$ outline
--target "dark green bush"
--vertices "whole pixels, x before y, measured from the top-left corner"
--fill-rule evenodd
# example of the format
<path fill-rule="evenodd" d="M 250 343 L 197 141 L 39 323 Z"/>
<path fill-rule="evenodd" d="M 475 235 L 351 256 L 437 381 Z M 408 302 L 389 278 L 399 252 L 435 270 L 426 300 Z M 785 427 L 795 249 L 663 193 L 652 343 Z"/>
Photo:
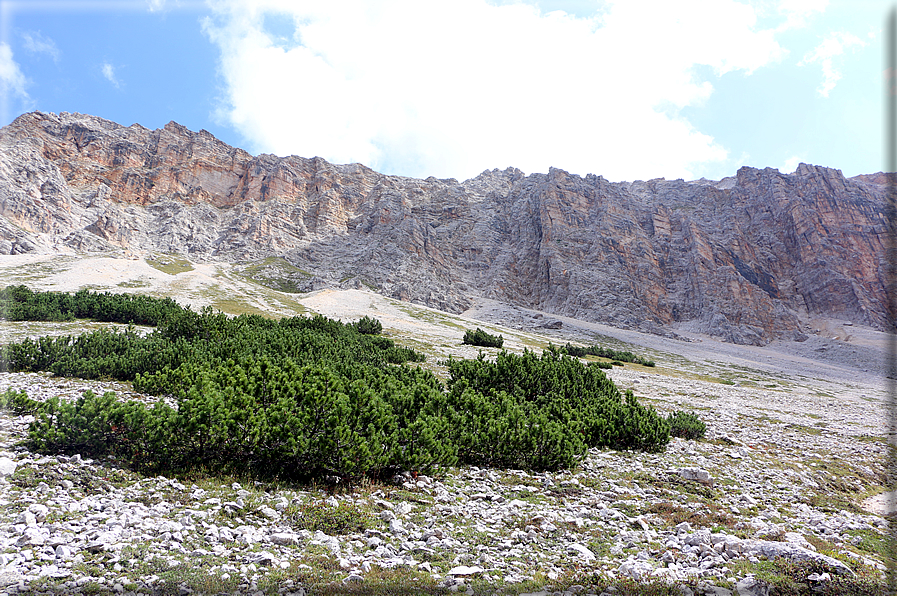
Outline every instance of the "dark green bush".
<path fill-rule="evenodd" d="M 464 344 L 485 347 L 490 347 L 501 348 L 503 345 L 503 338 L 501 335 L 495 336 L 488 333 L 477 327 L 475 331 L 467 330 L 465 333 L 462 343 Z"/>
<path fill-rule="evenodd" d="M 34 414 L 39 408 L 40 402 L 30 399 L 25 391 L 18 392 L 12 389 L 8 389 L 2 394 L 0 394 L 0 409 L 9 410 L 15 414 L 19 415 Z"/>
<path fill-rule="evenodd" d="M 303 479 L 333 475 L 351 479 L 364 475 L 388 477 L 401 470 L 427 471 L 459 463 L 531 469 L 555 469 L 573 466 L 590 446 L 659 451 L 669 440 L 670 422 L 638 403 L 630 391 L 623 395 L 597 364 L 585 364 L 556 350 L 518 355 L 500 352 L 494 360 L 449 360 L 450 381 L 446 389 L 431 371 L 405 365 L 424 357 L 381 336 L 361 333 L 357 323 L 347 325 L 318 315 L 271 320 L 253 314 L 230 318 L 206 308 L 201 314 L 179 307 L 166 311 L 155 331 L 142 337 L 131 328 L 120 332 L 98 331 L 80 336 L 29 340 L 3 347 L 3 368 L 10 370 L 50 370 L 57 374 L 130 380 L 138 391 L 168 398 L 149 407 L 138 401 L 119 401 L 112 392 L 97 396 L 87 391 L 74 403 L 52 399 L 40 404 L 15 391 L 0 395 L 0 406 L 36 415 L 28 435 L 33 449 L 49 453 L 115 454 L 139 469 L 154 471 L 186 471 L 197 469 L 270 478 Z M 117 314 L 123 320 L 152 303 L 129 299 Z M 79 293 L 77 304 L 101 303 L 95 294 Z M 31 300 L 29 292 L 17 287 L 8 294 Z"/>
<path fill-rule="evenodd" d="M 379 335 L 382 331 L 382 325 L 380 321 L 374 318 L 364 316 L 355 323 L 353 324 L 359 333 L 369 335 Z"/>
<path fill-rule="evenodd" d="M 162 299 L 139 295 L 98 293 L 81 290 L 73 294 L 53 292 L 35 292 L 23 285 L 5 287 L 0 292 L 0 314 L 10 321 L 27 320 L 59 321 L 86 318 L 100 321 L 153 326 L 158 325 L 167 317 L 185 310 L 170 298 Z"/>
<path fill-rule="evenodd" d="M 595 345 L 586 347 L 574 346 L 568 343 L 560 350 L 569 355 L 580 358 L 589 355 L 615 360 L 613 364 L 622 366 L 623 362 L 635 363 L 648 367 L 654 367 L 655 363 L 642 357 L 636 355 L 628 351 L 619 351 Z M 549 349 L 555 349 L 552 345 Z"/>
<path fill-rule="evenodd" d="M 698 439 L 703 437 L 706 431 L 706 424 L 700 420 L 696 414 L 692 412 L 677 411 L 667 416 L 667 421 L 670 425 L 670 432 L 671 436 L 687 439 Z"/>
<path fill-rule="evenodd" d="M 640 405 L 630 392 L 623 396 L 601 369 L 557 352 L 545 351 L 540 358 L 527 350 L 520 356 L 502 351 L 493 363 L 481 356 L 475 360 L 448 360 L 450 378 L 448 386 L 450 403 L 460 418 L 454 422 L 461 460 L 473 463 L 509 466 L 515 460 L 520 467 L 533 467 L 525 463 L 538 461 L 543 468 L 567 467 L 589 447 L 631 448 L 652 451 L 662 450 L 669 440 L 669 425 L 654 410 Z"/>

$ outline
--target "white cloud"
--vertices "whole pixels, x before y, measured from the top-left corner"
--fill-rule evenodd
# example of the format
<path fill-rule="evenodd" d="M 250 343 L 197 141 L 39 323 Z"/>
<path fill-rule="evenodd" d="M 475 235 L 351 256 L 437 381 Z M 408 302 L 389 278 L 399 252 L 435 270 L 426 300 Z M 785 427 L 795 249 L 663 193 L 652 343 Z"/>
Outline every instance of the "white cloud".
<path fill-rule="evenodd" d="M 686 0 L 674 3 L 655 0 L 613 0 L 605 5 L 600 16 L 579 19 L 559 11 L 545 14 L 531 4 L 490 4 L 483 0 L 420 1 L 412 0 L 332 0 L 326 3 L 267 0 L 252 2 L 221 0 L 212 4 L 215 16 L 204 23 L 205 32 L 220 49 L 220 66 L 226 90 L 219 116 L 246 136 L 255 151 L 323 157 L 336 162 L 361 162 L 386 172 L 417 176 L 470 177 L 487 168 L 515 166 L 532 173 L 556 166 L 582 174 L 593 172 L 615 180 L 659 176 L 692 178 L 693 164 L 723 161 L 728 152 L 676 114 L 680 108 L 704 102 L 714 90 L 710 81 L 698 77 L 694 66 L 707 65 L 718 75 L 734 71 L 751 72 L 781 58 L 783 53 L 770 32 L 757 30 L 753 8 L 732 0 Z M 296 29 L 288 44 L 264 28 L 272 18 L 287 19 Z"/>
<path fill-rule="evenodd" d="M 785 160 L 783 168 L 780 169 L 781 172 L 786 173 L 791 173 L 795 172 L 797 168 L 800 163 L 805 163 L 808 161 L 806 159 L 800 156 L 792 156 Z"/>
<path fill-rule="evenodd" d="M 837 58 L 844 54 L 845 50 L 855 47 L 863 47 L 868 44 L 851 33 L 843 32 L 832 32 L 817 46 L 805 55 L 798 65 L 803 66 L 816 63 L 821 66 L 823 74 L 823 83 L 816 89 L 820 95 L 827 98 L 842 76 L 839 66 L 836 62 Z"/>
<path fill-rule="evenodd" d="M 13 52 L 8 44 L 0 42 L 0 119 L 3 123 L 10 122 L 9 114 L 12 100 L 18 98 L 20 105 L 15 112 L 32 110 L 33 102 L 26 90 L 28 81 L 13 58 Z"/>
<path fill-rule="evenodd" d="M 783 31 L 793 29 L 801 28 L 807 25 L 807 21 L 818 13 L 820 14 L 824 13 L 829 4 L 828 0 L 781 0 L 778 7 L 779 13 L 785 17 L 785 21 L 777 27 L 777 31 Z"/>
<path fill-rule="evenodd" d="M 23 42 L 23 47 L 28 51 L 34 53 L 44 53 L 48 55 L 55 61 L 59 61 L 60 53 L 53 39 L 43 36 L 40 31 L 27 31 L 21 34 Z"/>
<path fill-rule="evenodd" d="M 101 67 L 102 74 L 115 88 L 120 88 L 120 82 L 116 76 L 115 67 L 111 64 L 105 61 Z"/>

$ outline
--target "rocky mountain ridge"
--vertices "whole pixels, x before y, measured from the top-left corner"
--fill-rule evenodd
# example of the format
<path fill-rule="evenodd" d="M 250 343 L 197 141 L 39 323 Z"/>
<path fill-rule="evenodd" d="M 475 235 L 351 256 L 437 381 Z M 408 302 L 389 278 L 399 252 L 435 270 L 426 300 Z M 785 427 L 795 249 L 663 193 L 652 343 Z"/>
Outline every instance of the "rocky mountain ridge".
<path fill-rule="evenodd" d="M 467 181 L 382 175 L 359 164 L 336 165 L 319 158 L 256 156 L 224 144 L 206 131 L 193 132 L 173 122 L 155 131 L 136 124 L 126 127 L 91 115 L 27 113 L 0 131 L 0 254 L 60 251 L 173 252 L 198 260 L 256 262 L 280 256 L 291 265 L 291 285 L 301 291 L 330 287 L 373 287 L 384 294 L 459 313 L 480 297 L 617 326 L 666 333 L 677 325 L 735 342 L 761 345 L 776 337 L 803 340 L 807 317 L 822 315 L 889 330 L 885 276 L 887 175 L 876 174 L 846 178 L 838 170 L 803 164 L 792 174 L 742 167 L 735 176 L 718 181 L 655 180 L 614 183 L 594 174 L 583 177 L 552 168 L 547 174 L 526 175 L 515 168 L 487 171 Z"/>

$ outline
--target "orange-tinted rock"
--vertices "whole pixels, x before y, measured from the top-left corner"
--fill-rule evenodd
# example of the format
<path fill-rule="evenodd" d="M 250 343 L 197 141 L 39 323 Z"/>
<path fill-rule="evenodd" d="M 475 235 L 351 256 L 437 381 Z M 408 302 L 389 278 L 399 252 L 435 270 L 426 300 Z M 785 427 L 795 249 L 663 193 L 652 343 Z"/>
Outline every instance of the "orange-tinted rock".
<path fill-rule="evenodd" d="M 280 255 L 314 275 L 309 287 L 366 284 L 390 295 L 453 311 L 463 310 L 477 296 L 626 327 L 662 332 L 675 322 L 740 343 L 763 343 L 776 336 L 800 336 L 802 316 L 823 314 L 887 329 L 884 259 L 886 175 L 878 173 L 846 179 L 840 171 L 802 164 L 794 174 L 745 167 L 722 181 L 651 180 L 613 184 L 596 175 L 581 177 L 556 169 L 528 176 L 513 168 L 488 171 L 468 181 L 408 178 L 382 175 L 358 164 L 334 165 L 320 158 L 254 156 L 222 143 L 205 131 L 194 133 L 173 122 L 154 132 L 135 124 L 127 128 L 89 115 L 32 113 L 23 115 L 0 132 L 0 253 L 52 250 L 61 245 L 83 251 L 121 248 L 185 253 L 196 259 L 244 260 Z"/>

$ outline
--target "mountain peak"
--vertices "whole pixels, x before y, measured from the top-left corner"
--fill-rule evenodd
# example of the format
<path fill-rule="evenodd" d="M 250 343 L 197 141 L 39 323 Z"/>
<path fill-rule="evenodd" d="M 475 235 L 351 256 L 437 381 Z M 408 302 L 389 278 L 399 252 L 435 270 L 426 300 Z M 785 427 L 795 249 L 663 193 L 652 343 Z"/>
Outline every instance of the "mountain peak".
<path fill-rule="evenodd" d="M 223 143 L 207 131 L 193 132 L 173 120 L 155 132 L 136 124 L 126 127 L 90 115 L 25 113 L 0 132 L 0 254 L 66 250 L 182 253 L 195 260 L 258 261 L 279 256 L 294 268 L 289 286 L 305 291 L 327 287 L 373 287 L 383 294 L 458 313 L 483 298 L 614 325 L 672 335 L 681 327 L 741 343 L 763 344 L 774 338 L 801 339 L 810 316 L 825 315 L 890 330 L 882 268 L 886 231 L 884 173 L 845 179 L 839 170 L 801 163 L 794 174 L 747 167 L 720 181 L 657 180 L 614 183 L 593 174 L 583 177 L 552 167 L 547 174 L 526 174 L 515 168 L 488 170 L 465 182 L 383 175 L 359 164 L 334 165 L 321 158 L 255 156 Z"/>

